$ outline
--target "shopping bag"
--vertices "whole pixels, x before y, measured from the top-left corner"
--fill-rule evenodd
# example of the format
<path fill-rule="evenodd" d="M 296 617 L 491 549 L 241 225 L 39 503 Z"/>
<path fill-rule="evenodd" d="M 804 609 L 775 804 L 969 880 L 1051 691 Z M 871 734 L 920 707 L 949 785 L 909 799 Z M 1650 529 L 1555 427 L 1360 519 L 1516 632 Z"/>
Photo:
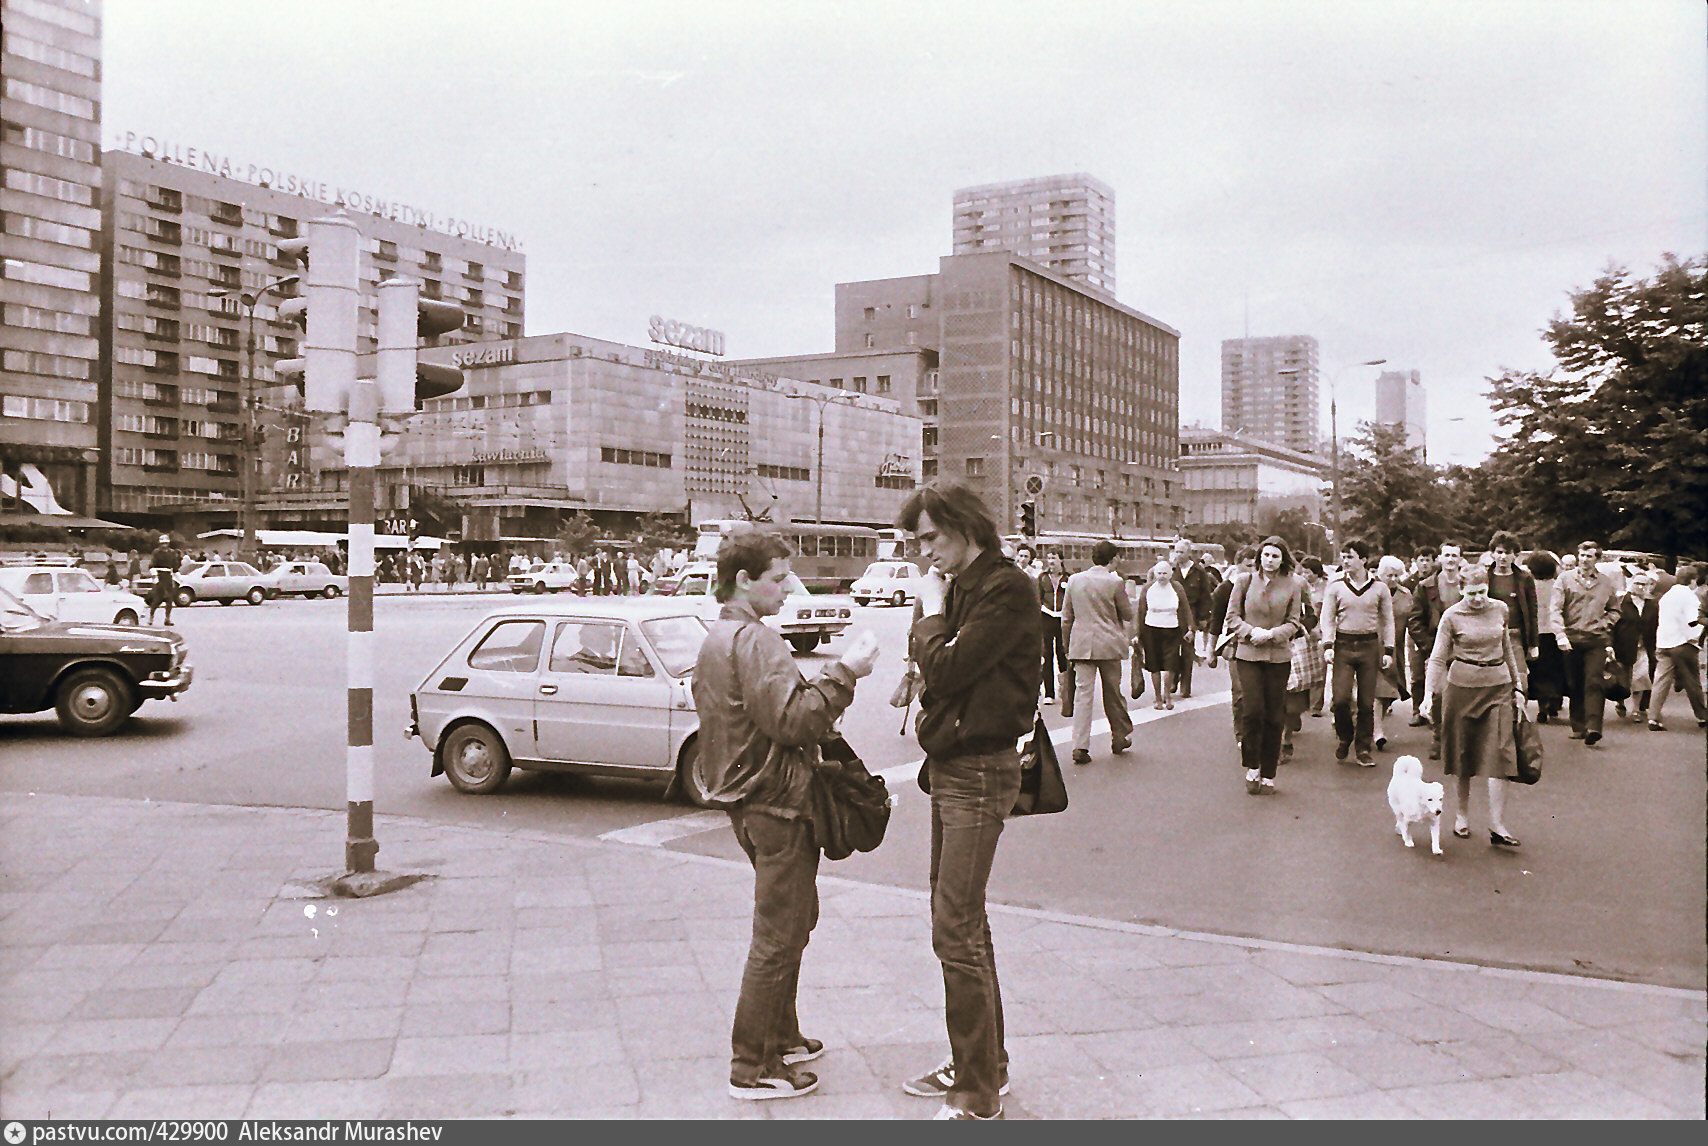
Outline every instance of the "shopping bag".
<path fill-rule="evenodd" d="M 1536 784 L 1541 776 L 1543 760 L 1543 745 L 1535 725 L 1529 718 L 1523 705 L 1516 705 L 1514 736 L 1516 753 L 1517 773 L 1514 778 L 1516 782 L 1528 785 Z"/>
<path fill-rule="evenodd" d="M 1068 797 L 1058 758 L 1047 728 L 1040 713 L 1036 717 L 1032 737 L 1021 746 L 1021 782 L 1020 791 L 1011 814 L 1015 816 L 1048 814 L 1062 811 L 1068 806 Z"/>

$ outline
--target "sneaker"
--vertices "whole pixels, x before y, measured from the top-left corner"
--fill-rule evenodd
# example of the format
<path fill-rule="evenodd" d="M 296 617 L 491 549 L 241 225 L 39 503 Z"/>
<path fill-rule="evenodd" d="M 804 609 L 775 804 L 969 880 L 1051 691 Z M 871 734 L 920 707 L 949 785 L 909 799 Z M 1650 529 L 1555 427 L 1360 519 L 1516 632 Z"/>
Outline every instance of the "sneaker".
<path fill-rule="evenodd" d="M 1648 721 L 1647 727 L 1651 730 L 1660 731 L 1664 731 L 1665 727 L 1660 721 L 1652 719 Z"/>
<path fill-rule="evenodd" d="M 1586 735 L 1585 731 L 1575 729 L 1569 733 L 1569 739 L 1577 740 L 1581 740 L 1585 739 Z"/>
<path fill-rule="evenodd" d="M 1338 741 L 1334 753 L 1335 759 L 1343 762 L 1347 759 L 1352 747 L 1350 741 Z"/>
<path fill-rule="evenodd" d="M 1277 791 L 1275 783 L 1273 778 L 1261 778 L 1259 781 L 1259 794 L 1273 796 Z"/>
<path fill-rule="evenodd" d="M 1359 753 L 1357 757 L 1358 764 L 1363 767 L 1374 767 L 1376 762 L 1370 753 Z"/>
<path fill-rule="evenodd" d="M 1001 1104 L 992 1114 L 982 1115 L 966 1109 L 945 1104 L 933 1117 L 933 1120 L 1004 1120 L 1005 1116 Z"/>
<path fill-rule="evenodd" d="M 796 1097 L 808 1094 L 817 1088 L 819 1078 L 813 1073 L 785 1067 L 780 1071 L 761 1077 L 751 1082 L 730 1081 L 728 1091 L 731 1098 L 746 1101 L 754 1101 Z"/>
<path fill-rule="evenodd" d="M 906 1094 L 921 1097 L 944 1097 L 952 1088 L 955 1081 L 955 1068 L 952 1058 L 946 1058 L 937 1067 L 921 1076 L 904 1082 L 902 1088 Z M 998 1092 L 999 1096 L 1007 1096 L 1010 1090 L 1005 1066 L 1002 1071 L 1002 1081 Z"/>
<path fill-rule="evenodd" d="M 803 1037 L 800 1043 L 795 1046 L 784 1051 L 781 1056 L 782 1062 L 789 1065 L 793 1065 L 815 1060 L 823 1055 L 825 1048 L 821 1041 Z"/>
<path fill-rule="evenodd" d="M 1054 696 L 1047 696 L 1042 699 L 1042 704 L 1048 706 L 1054 706 L 1056 702 Z"/>
<path fill-rule="evenodd" d="M 1086 765 L 1090 764 L 1092 759 L 1088 750 L 1074 749 L 1072 755 L 1072 763 L 1076 765 Z"/>

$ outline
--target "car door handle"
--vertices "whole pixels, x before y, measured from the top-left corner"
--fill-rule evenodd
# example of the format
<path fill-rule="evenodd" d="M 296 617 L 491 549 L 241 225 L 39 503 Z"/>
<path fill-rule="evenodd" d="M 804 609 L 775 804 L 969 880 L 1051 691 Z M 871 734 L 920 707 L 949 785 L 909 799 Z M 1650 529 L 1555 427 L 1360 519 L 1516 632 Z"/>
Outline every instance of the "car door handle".
<path fill-rule="evenodd" d="M 544 684 L 539 687 L 539 693 L 546 695 L 555 695 L 557 692 L 557 686 L 550 684 Z"/>

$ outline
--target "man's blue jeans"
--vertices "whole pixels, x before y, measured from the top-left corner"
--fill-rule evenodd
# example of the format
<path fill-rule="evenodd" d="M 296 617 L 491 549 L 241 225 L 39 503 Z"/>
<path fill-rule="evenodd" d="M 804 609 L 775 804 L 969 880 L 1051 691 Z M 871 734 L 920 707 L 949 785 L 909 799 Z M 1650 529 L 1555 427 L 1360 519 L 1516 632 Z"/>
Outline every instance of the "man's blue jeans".
<path fill-rule="evenodd" d="M 1342 744 L 1355 743 L 1356 751 L 1361 758 L 1369 755 L 1373 748 L 1375 691 L 1383 649 L 1377 634 L 1338 634 L 1335 639 L 1331 705 L 1336 736 Z M 1356 684 L 1356 723 L 1354 719 L 1354 688 Z"/>
<path fill-rule="evenodd" d="M 750 1083 L 761 1077 L 776 1077 L 782 1053 L 801 1042 L 796 1003 L 800 961 L 818 917 L 817 871 L 821 854 L 808 819 L 788 820 L 771 814 L 737 808 L 730 812 L 736 839 L 755 867 L 755 897 L 751 942 L 732 1027 L 732 1081 Z"/>
<path fill-rule="evenodd" d="M 1003 824 L 1019 793 L 1020 763 L 1017 751 L 1010 749 L 994 753 L 928 760 L 932 807 L 931 863 L 933 946 L 943 968 L 947 1027 L 956 1080 L 945 1102 L 983 1114 L 1000 1108 L 999 1091 L 1007 1065 L 1001 1003 L 986 905 L 986 890 Z"/>

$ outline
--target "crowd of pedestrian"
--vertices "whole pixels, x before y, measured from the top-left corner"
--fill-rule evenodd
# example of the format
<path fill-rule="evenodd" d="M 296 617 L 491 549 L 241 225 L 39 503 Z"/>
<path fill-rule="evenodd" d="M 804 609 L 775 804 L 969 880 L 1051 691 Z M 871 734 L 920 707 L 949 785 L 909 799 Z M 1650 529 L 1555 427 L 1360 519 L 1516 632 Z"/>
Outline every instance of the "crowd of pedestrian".
<path fill-rule="evenodd" d="M 985 897 L 1000 835 L 1021 790 L 1020 746 L 1042 705 L 1057 703 L 1072 721 L 1073 763 L 1089 765 L 1091 716 L 1100 699 L 1115 754 L 1131 750 L 1135 730 L 1121 686 L 1122 662 L 1131 660 L 1130 696 L 1150 687 L 1161 710 L 1191 692 L 1193 663 L 1229 664 L 1235 737 L 1248 793 L 1271 794 L 1306 713 L 1332 715 L 1336 759 L 1373 768 L 1397 704 L 1410 700 L 1413 725 L 1431 727 L 1432 751 L 1457 794 L 1453 835 L 1468 839 L 1473 789 L 1486 790 L 1490 845 L 1519 848 L 1506 820 L 1518 716 L 1533 699 L 1541 721 L 1568 704 L 1574 737 L 1597 744 L 1607 699 L 1630 699 L 1632 715 L 1658 730 L 1671 691 L 1685 691 L 1700 725 L 1708 726 L 1699 677 L 1704 569 L 1606 571 L 1599 546 L 1586 541 L 1567 562 L 1543 551 L 1525 555 L 1512 534 L 1496 533 L 1479 563 L 1453 538 L 1404 560 L 1354 540 L 1341 544 L 1336 570 L 1296 557 L 1280 536 L 1242 550 L 1224 571 L 1203 565 L 1185 542 L 1131 583 L 1114 570 L 1115 543 L 1094 544 L 1089 568 L 1067 575 L 1058 556 L 1023 545 L 1008 559 L 989 509 L 962 485 L 932 483 L 911 495 L 898 519 L 931 567 L 921 580 L 907 653 L 920 685 L 916 733 L 925 757 L 918 782 L 932 800 L 928 864 L 933 950 L 942 967 L 947 1058 L 901 1085 L 908 1094 L 941 1099 L 940 1119 L 1000 1119 L 1009 1082 L 1003 1011 Z M 736 840 L 754 867 L 753 929 L 733 1022 L 729 1094 L 741 1100 L 791 1098 L 817 1089 L 817 1076 L 801 1068 L 825 1050 L 800 1029 L 796 1005 L 802 955 L 818 919 L 819 807 L 812 794 L 837 722 L 878 655 L 875 639 L 863 633 L 813 681 L 806 680 L 778 633 L 759 622 L 781 608 L 791 552 L 779 536 L 759 529 L 727 535 L 718 551 L 716 594 L 724 606 L 699 653 L 692 684 L 702 732 L 689 781 L 699 801 L 728 810 Z"/>

